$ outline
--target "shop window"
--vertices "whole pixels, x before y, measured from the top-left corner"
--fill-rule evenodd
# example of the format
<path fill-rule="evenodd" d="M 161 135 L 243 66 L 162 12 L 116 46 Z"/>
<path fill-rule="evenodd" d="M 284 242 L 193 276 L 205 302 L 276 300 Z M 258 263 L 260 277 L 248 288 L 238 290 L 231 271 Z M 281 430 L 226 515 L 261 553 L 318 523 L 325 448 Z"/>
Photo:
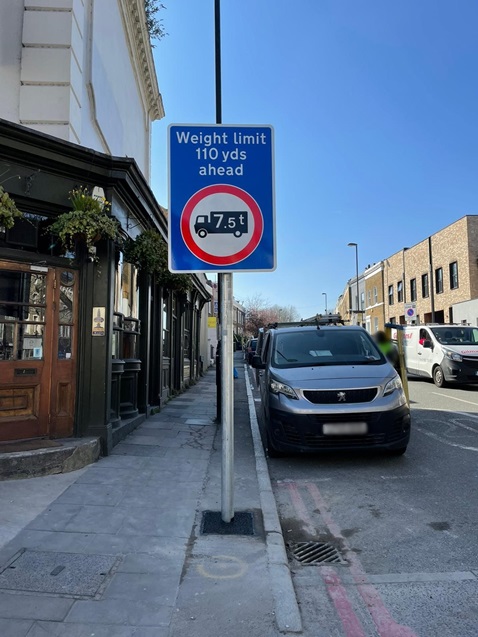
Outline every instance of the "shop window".
<path fill-rule="evenodd" d="M 421 278 L 422 284 L 422 298 L 428 298 L 429 296 L 429 278 L 428 273 L 424 273 Z"/>
<path fill-rule="evenodd" d="M 138 318 L 139 304 L 138 271 L 136 267 L 125 261 L 121 252 L 118 255 L 115 277 L 115 295 L 113 329 L 113 339 L 112 350 L 113 358 L 133 359 L 138 358 L 139 350 L 140 322 Z"/>
<path fill-rule="evenodd" d="M 44 359 L 44 345 L 43 341 L 45 325 L 46 303 L 46 276 L 42 274 L 3 270 L 0 279 L 0 360 L 13 360 Z"/>
<path fill-rule="evenodd" d="M 58 320 L 59 324 L 58 329 L 58 359 L 70 359 L 72 355 L 73 329 L 74 309 L 74 304 L 75 300 L 74 295 L 75 273 L 71 271 L 62 271 L 60 275 L 59 314 Z"/>
<path fill-rule="evenodd" d="M 415 302 L 417 299 L 417 297 L 416 278 L 414 278 L 410 280 L 410 298 L 411 302 Z"/>
<path fill-rule="evenodd" d="M 458 265 L 456 261 L 451 263 L 450 263 L 449 267 L 450 281 L 450 289 L 457 289 L 458 287 Z"/>
<path fill-rule="evenodd" d="M 115 312 L 113 316 L 113 335 L 112 352 L 112 356 L 114 359 L 118 359 L 122 358 L 123 348 L 123 314 Z"/>
<path fill-rule="evenodd" d="M 162 339 L 163 337 L 162 348 L 163 356 L 169 359 L 170 355 L 170 349 L 171 345 L 170 336 L 170 328 L 169 299 L 167 298 L 163 299 L 162 320 Z"/>
<path fill-rule="evenodd" d="M 137 359 L 139 355 L 139 345 L 140 327 L 140 323 L 138 319 L 128 318 L 124 318 L 123 345 L 123 359 Z"/>
<path fill-rule="evenodd" d="M 443 268 L 440 267 L 435 270 L 435 289 L 437 294 L 442 293 L 443 291 Z"/>

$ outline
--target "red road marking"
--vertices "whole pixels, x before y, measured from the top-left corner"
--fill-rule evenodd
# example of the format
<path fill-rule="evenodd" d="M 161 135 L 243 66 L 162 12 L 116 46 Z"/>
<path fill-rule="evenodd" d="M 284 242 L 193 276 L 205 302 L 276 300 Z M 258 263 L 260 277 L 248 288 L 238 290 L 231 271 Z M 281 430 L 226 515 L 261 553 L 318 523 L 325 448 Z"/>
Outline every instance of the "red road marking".
<path fill-rule="evenodd" d="M 367 579 L 365 571 L 360 561 L 354 552 L 350 548 L 344 537 L 342 535 L 340 529 L 333 519 L 331 514 L 319 490 L 315 484 L 306 482 L 306 486 L 312 498 L 331 534 L 335 537 L 341 540 L 344 548 L 345 556 L 350 565 L 350 572 L 357 585 L 357 589 L 365 603 L 377 628 L 380 637 L 418 637 L 409 627 L 398 624 L 391 616 L 379 594 L 373 585 L 367 583 Z"/>
<path fill-rule="evenodd" d="M 358 618 L 353 609 L 352 604 L 338 574 L 330 567 L 320 567 L 319 571 L 325 584 L 329 596 L 333 603 L 337 613 L 342 623 L 344 631 L 346 637 L 367 637 Z M 313 525 L 307 509 L 296 484 L 292 483 L 286 483 L 292 503 L 299 517 L 306 525 L 306 531 L 312 535 L 315 535 L 316 531 Z"/>

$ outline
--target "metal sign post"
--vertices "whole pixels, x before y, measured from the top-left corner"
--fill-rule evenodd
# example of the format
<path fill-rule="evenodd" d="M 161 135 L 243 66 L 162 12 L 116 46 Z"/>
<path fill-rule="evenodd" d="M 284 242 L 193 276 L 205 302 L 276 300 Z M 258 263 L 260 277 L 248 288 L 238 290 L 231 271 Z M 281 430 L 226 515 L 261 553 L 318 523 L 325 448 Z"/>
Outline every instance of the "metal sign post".
<path fill-rule="evenodd" d="M 233 374 L 233 274 L 222 274 L 222 279 L 220 303 L 221 307 L 221 389 L 222 393 L 221 406 L 222 440 L 222 473 L 221 506 L 222 520 L 229 523 L 234 516 L 234 397 Z"/>
<path fill-rule="evenodd" d="M 222 521 L 228 523 L 233 519 L 234 428 L 233 417 L 234 400 L 233 371 L 233 272 L 272 271 L 276 268 L 274 203 L 273 128 L 267 125 L 223 125 L 221 108 L 220 21 L 219 14 L 220 0 L 215 0 L 216 72 L 216 124 L 170 124 L 168 140 L 169 189 L 168 239 L 169 243 L 169 271 L 180 273 L 194 273 L 215 272 L 218 276 L 220 338 L 221 344 L 218 392 L 223 437 L 222 450 Z"/>

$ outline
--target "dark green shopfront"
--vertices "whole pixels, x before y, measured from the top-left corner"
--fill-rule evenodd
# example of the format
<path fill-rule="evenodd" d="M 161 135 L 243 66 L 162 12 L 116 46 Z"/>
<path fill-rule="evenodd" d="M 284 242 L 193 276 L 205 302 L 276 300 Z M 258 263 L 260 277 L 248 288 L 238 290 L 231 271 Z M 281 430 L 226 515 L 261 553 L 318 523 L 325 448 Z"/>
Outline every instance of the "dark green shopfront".
<path fill-rule="evenodd" d="M 202 310 L 210 298 L 201 276 L 173 277 L 127 261 L 124 245 L 150 231 L 164 243 L 167 237 L 167 218 L 133 159 L 112 157 L 0 120 L 0 186 L 21 213 L 10 228 L 3 222 L 0 208 L 0 442 L 31 439 L 100 436 L 103 453 L 108 454 L 113 446 L 172 395 L 188 387 L 201 373 L 200 343 Z M 60 215 L 71 210 L 71 192 L 80 190 L 109 203 L 108 215 L 118 221 L 116 238 L 95 237 L 93 246 L 86 247 L 79 237 L 73 248 L 66 248 L 50 228 Z"/>

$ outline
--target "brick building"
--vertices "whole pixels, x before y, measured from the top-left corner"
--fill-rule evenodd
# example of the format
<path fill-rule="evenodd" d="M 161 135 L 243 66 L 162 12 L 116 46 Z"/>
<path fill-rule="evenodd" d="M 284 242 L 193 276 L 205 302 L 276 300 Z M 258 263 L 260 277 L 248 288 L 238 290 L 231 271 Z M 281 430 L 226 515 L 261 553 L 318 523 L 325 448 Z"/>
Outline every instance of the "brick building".
<path fill-rule="evenodd" d="M 467 215 L 410 248 L 405 248 L 384 260 L 383 272 L 385 296 L 385 317 L 387 321 L 405 323 L 404 302 L 416 302 L 417 323 L 436 322 L 441 323 L 453 322 L 453 304 L 478 297 L 478 215 Z"/>
<path fill-rule="evenodd" d="M 370 334 L 383 329 L 385 322 L 405 324 L 405 303 L 416 302 L 416 323 L 434 322 L 439 323 L 454 322 L 453 305 L 478 298 L 478 215 L 467 215 L 413 246 L 404 248 L 380 262 L 366 268 L 359 277 L 359 281 L 364 280 L 365 306 L 364 323 Z M 350 311 L 352 294 L 351 290 L 355 283 L 355 278 L 348 281 L 344 292 L 339 298 L 336 309 L 345 317 L 350 318 L 354 315 Z"/>

